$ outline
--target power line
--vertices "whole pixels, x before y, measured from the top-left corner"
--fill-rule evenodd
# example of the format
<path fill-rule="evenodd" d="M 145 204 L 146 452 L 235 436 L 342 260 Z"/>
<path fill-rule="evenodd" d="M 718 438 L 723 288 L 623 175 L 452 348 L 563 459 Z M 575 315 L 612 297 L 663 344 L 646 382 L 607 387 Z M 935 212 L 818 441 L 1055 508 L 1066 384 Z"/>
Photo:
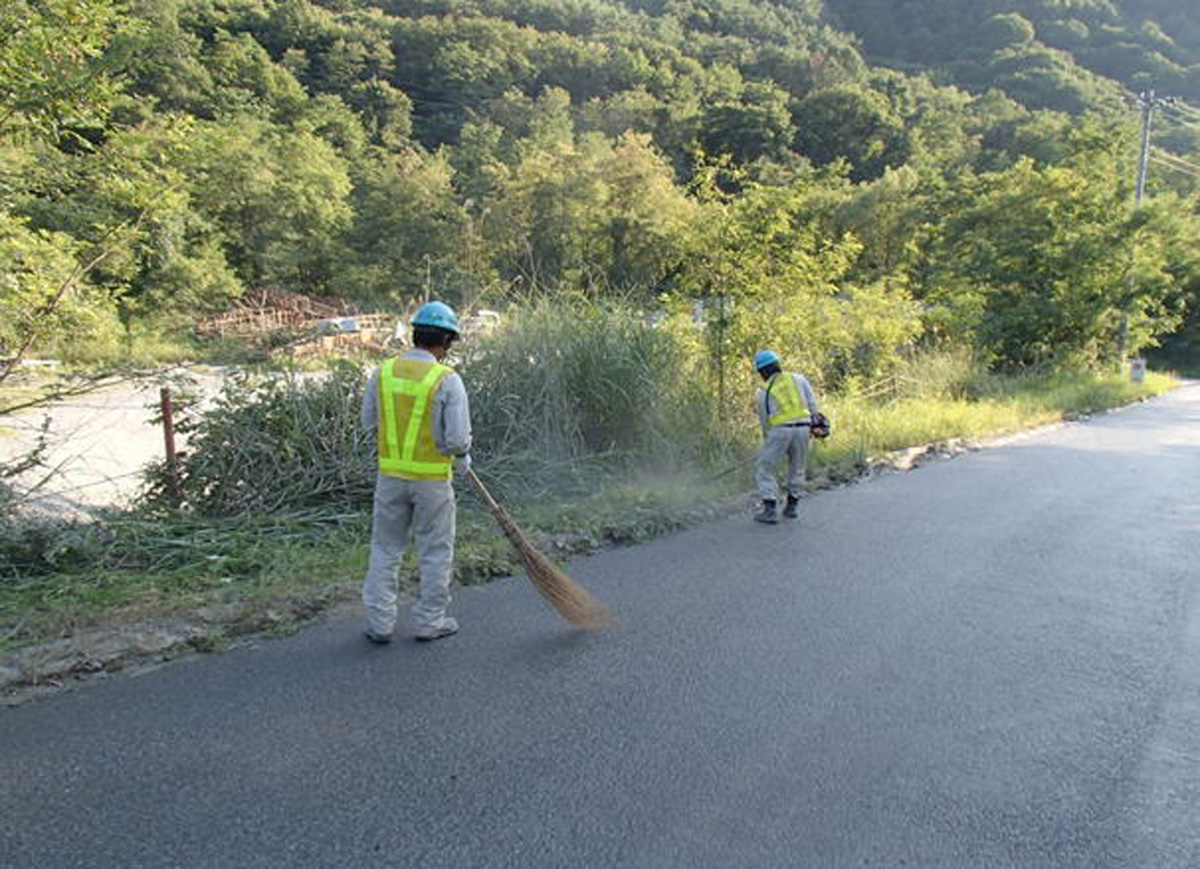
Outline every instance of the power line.
<path fill-rule="evenodd" d="M 1163 109 L 1166 113 L 1179 118 L 1185 119 L 1189 122 L 1194 122 L 1200 120 L 1200 114 L 1196 114 L 1183 110 L 1180 104 L 1176 103 L 1168 103 L 1163 105 Z"/>
<path fill-rule="evenodd" d="M 1151 156 L 1151 162 L 1162 169 L 1196 178 L 1200 178 L 1200 171 L 1195 171 L 1183 168 L 1175 164 L 1156 156 Z"/>
<path fill-rule="evenodd" d="M 1168 152 L 1162 151 L 1156 148 L 1156 152 L 1151 155 L 1151 160 L 1159 164 L 1190 174 L 1200 175 L 1200 166 L 1175 157 Z"/>
<path fill-rule="evenodd" d="M 1200 165 L 1191 162 L 1186 158 L 1166 149 L 1155 146 L 1152 149 L 1156 156 L 1178 162 L 1196 170 L 1200 172 Z"/>
<path fill-rule="evenodd" d="M 1200 109 L 1193 107 L 1181 99 L 1175 99 L 1169 104 L 1173 109 L 1183 114 L 1188 115 L 1200 120 Z"/>
<path fill-rule="evenodd" d="M 1180 113 L 1168 106 L 1163 106 L 1163 116 L 1172 122 L 1183 126 L 1200 128 L 1200 117 L 1194 119 L 1188 115 Z"/>

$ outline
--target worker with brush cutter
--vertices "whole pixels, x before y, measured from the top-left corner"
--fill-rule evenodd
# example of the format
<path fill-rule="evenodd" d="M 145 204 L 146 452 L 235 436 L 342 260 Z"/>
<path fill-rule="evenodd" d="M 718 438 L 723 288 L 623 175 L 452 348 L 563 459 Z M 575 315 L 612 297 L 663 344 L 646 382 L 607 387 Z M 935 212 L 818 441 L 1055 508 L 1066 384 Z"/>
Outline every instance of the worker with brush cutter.
<path fill-rule="evenodd" d="M 756 467 L 756 486 L 763 506 L 754 517 L 757 522 L 776 525 L 779 489 L 775 470 L 785 454 L 788 459 L 788 472 L 786 482 L 786 505 L 783 510 L 783 517 L 796 519 L 799 497 L 804 488 L 806 458 L 811 426 L 824 424 L 811 386 L 804 376 L 782 371 L 777 353 L 764 349 L 754 356 L 754 366 L 766 384 L 757 394 L 757 407 L 764 438 Z"/>
<path fill-rule="evenodd" d="M 418 556 L 420 581 L 418 597 L 412 608 L 416 640 L 435 640 L 458 632 L 458 622 L 447 614 L 456 528 L 456 506 L 452 480 L 453 470 L 465 473 L 470 467 L 471 429 L 467 396 L 462 378 L 442 361 L 461 331 L 454 310 L 437 300 L 422 305 L 411 322 L 413 348 L 397 359 L 389 359 L 373 372 L 366 387 L 362 407 L 362 424 L 378 434 L 378 462 L 369 563 L 361 595 L 367 612 L 366 638 L 375 643 L 390 643 L 397 618 L 396 570 L 412 534 Z"/>

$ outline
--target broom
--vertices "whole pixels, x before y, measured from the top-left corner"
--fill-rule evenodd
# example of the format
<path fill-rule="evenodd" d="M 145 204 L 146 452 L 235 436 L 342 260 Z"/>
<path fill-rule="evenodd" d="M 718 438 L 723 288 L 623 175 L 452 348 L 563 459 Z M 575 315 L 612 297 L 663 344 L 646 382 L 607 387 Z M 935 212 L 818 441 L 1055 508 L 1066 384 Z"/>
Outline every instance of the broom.
<path fill-rule="evenodd" d="M 612 624 L 613 616 L 607 608 L 533 546 L 508 513 L 493 497 L 472 469 L 468 469 L 467 473 L 477 492 L 502 529 L 538 592 L 561 615 L 578 628 L 591 631 Z"/>

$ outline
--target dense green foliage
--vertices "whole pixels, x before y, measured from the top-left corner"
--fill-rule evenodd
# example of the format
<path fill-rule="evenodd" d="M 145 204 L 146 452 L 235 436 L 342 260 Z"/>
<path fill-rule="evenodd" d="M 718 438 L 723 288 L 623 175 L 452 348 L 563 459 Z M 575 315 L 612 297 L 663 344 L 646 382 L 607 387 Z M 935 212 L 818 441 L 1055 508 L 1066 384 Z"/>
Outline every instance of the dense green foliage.
<path fill-rule="evenodd" d="M 499 296 L 617 295 L 669 313 L 699 303 L 710 327 L 711 370 L 722 384 L 731 359 L 768 339 L 824 375 L 829 386 L 883 373 L 914 343 L 949 342 L 977 349 L 996 365 L 1112 361 L 1125 320 L 1133 350 L 1177 328 L 1195 295 L 1200 112 L 1186 103 L 1158 108 L 1148 214 L 1131 214 L 1138 143 L 1136 110 L 1120 102 L 1122 91 L 1151 87 L 1200 102 L 1200 35 L 1191 17 L 1159 2 L 874 0 L 682 0 L 362 0 L 11 0 L 0 14 L 0 356 L 1 381 L 12 359 L 32 351 L 88 358 L 139 331 L 181 331 L 251 288 L 270 286 L 397 309 L 426 292 L 466 306 Z"/>

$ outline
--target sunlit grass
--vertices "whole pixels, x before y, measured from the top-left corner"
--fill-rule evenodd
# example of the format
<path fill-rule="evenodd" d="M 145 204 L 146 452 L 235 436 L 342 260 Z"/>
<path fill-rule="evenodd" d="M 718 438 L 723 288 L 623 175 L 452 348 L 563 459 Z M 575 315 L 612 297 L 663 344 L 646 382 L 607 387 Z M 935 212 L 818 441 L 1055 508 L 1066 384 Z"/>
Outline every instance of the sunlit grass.
<path fill-rule="evenodd" d="M 335 602 L 355 600 L 367 563 L 371 517 L 368 512 L 324 514 L 318 511 L 305 516 L 245 518 L 228 522 L 188 519 L 116 519 L 103 527 L 62 529 L 57 553 L 62 569 L 0 578 L 0 652 L 102 626 L 180 616 L 206 609 L 216 612 L 234 633 L 260 625 L 265 611 L 277 613 L 270 629 L 278 632 Z M 558 504 L 519 503 L 511 506 L 518 522 L 553 557 L 564 557 L 605 546 L 651 539 L 711 517 L 720 489 L 699 481 L 677 480 L 671 484 L 649 488 L 626 482 L 600 486 L 589 498 Z M 467 495 L 460 509 L 454 580 L 461 585 L 475 585 L 522 570 L 490 516 Z M 399 571 L 402 588 L 415 589 L 415 560 L 411 548 Z M 121 555 L 104 556 L 102 549 Z"/>
<path fill-rule="evenodd" d="M 1041 378 L 988 378 L 975 386 L 981 395 L 973 399 L 934 396 L 903 398 L 887 401 L 858 398 L 833 398 L 825 403 L 836 433 L 814 455 L 815 464 L 835 466 L 860 462 L 888 452 L 912 446 L 956 439 L 975 439 L 1001 435 L 1123 405 L 1167 392 L 1175 383 L 1168 375 L 1150 373 L 1140 385 L 1120 376 L 1060 375 Z"/>

